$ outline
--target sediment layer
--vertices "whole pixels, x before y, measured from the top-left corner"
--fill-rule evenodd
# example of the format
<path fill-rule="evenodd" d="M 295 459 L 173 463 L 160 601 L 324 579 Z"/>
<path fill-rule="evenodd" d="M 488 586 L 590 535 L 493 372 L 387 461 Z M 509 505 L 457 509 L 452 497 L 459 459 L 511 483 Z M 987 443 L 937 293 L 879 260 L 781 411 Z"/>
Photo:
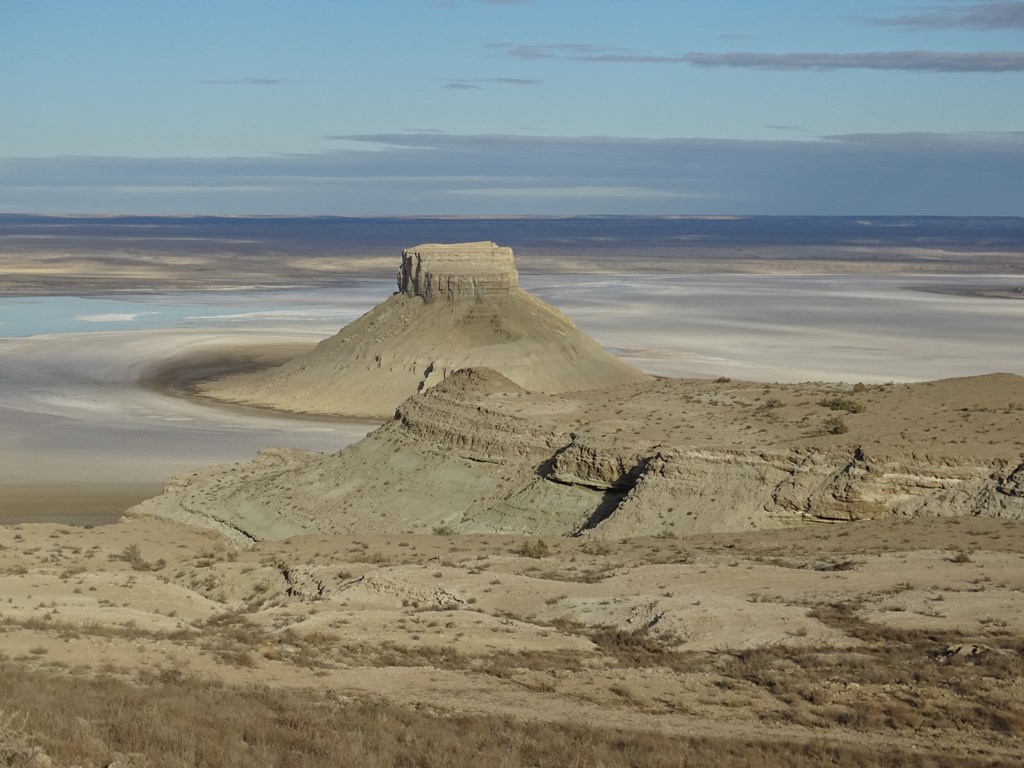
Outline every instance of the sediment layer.
<path fill-rule="evenodd" d="M 438 300 L 480 300 L 486 297 L 507 294 L 518 287 L 518 276 L 511 247 L 500 247 L 491 241 L 450 245 L 426 244 L 403 250 L 398 276 L 399 291 L 409 296 L 419 296 L 427 303 Z"/>

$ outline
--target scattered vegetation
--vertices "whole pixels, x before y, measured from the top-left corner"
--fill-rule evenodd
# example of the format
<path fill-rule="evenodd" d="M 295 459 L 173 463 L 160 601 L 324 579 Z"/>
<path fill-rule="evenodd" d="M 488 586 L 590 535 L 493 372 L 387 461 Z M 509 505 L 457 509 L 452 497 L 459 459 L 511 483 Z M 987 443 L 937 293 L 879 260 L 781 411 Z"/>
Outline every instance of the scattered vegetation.
<path fill-rule="evenodd" d="M 820 400 L 818 404 L 831 410 L 838 411 L 842 411 L 853 414 L 861 413 L 865 411 L 866 407 L 861 403 L 850 398 L 841 396 L 832 396 Z"/>
<path fill-rule="evenodd" d="M 836 654 L 835 649 L 765 646 L 735 653 L 732 663 L 724 670 L 729 676 L 750 682 L 767 691 L 789 707 L 777 716 L 797 724 L 819 727 L 845 726 L 862 731 L 915 728 L 926 722 L 942 722 L 953 728 L 986 731 L 1016 739 L 1024 734 L 1024 709 L 1005 685 L 1024 673 L 1024 638 L 997 631 L 977 637 L 966 636 L 956 629 L 941 631 L 905 630 L 867 622 L 858 616 L 855 604 L 836 603 L 816 607 L 808 615 L 846 634 L 861 644 L 855 649 Z"/>
<path fill-rule="evenodd" d="M 306 690 L 235 687 L 198 680 L 176 668 L 163 668 L 138 684 L 108 675 L 72 678 L 0 664 L 0 692 L 4 701 L 18 706 L 0 715 L 0 764 L 17 767 L 48 764 L 94 766 L 118 764 L 173 768 L 198 765 L 221 768 L 273 765 L 377 768 L 403 766 L 459 768 L 478 765 L 535 766 L 668 768 L 708 765 L 791 766 L 840 765 L 854 767 L 897 765 L 911 768 L 1000 765 L 990 757 L 953 754 L 889 744 L 877 746 L 809 739 L 794 741 L 742 737 L 674 736 L 653 731 L 631 731 L 564 723 L 522 722 L 501 716 L 440 714 L 367 699 L 358 700 Z M 629 695 L 629 688 L 612 685 Z"/>
<path fill-rule="evenodd" d="M 989 546 L 1021 551 L 1012 520 L 967 519 L 951 521 L 879 521 L 872 537 L 857 524 L 820 526 L 792 539 L 781 532 L 676 538 L 671 532 L 614 543 L 590 535 L 578 543 L 562 538 L 498 538 L 477 544 L 421 538 L 410 543 L 377 537 L 316 553 L 326 564 L 318 568 L 281 565 L 299 555 L 244 553 L 235 571 L 258 580 L 259 599 L 245 603 L 247 585 L 233 585 L 221 565 L 199 571 L 227 595 L 220 613 L 140 626 L 115 615 L 80 624 L 38 596 L 0 620 L 0 635 L 36 631 L 11 661 L 0 654 L 0 766 L 58 765 L 101 766 L 382 765 L 627 766 L 751 765 L 950 766 L 1017 765 L 1024 732 L 1024 702 L 1016 682 L 1024 678 L 1024 639 L 1008 621 L 990 617 L 911 630 L 865 620 L 866 611 L 900 610 L 941 618 L 931 607 L 956 608 L 958 592 L 1022 589 L 1012 576 L 987 576 Z M 754 648 L 687 649 L 693 618 L 708 610 L 685 593 L 688 577 L 718 563 L 744 567 L 756 562 L 812 572 L 852 572 L 874 568 L 868 554 L 910 548 L 941 549 L 948 564 L 956 588 L 928 587 L 928 602 L 891 600 L 901 592 L 926 589 L 909 581 L 860 595 L 865 602 L 805 603 L 822 592 L 781 593 L 758 582 L 748 601 L 777 604 L 794 618 L 774 643 Z M 394 613 L 385 638 L 358 632 L 343 589 L 313 604 L 314 583 L 297 598 L 284 599 L 290 568 L 295 584 L 351 579 L 351 562 L 407 561 L 424 566 L 413 571 L 430 584 L 407 592 L 383 577 Z M 442 669 L 446 680 L 466 679 L 466 700 L 441 698 L 424 710 L 337 694 L 336 681 L 358 669 L 384 667 L 421 679 Z M 71 672 L 67 643 L 110 644 L 112 660 L 127 641 L 159 658 L 158 667 L 132 673 L 133 666 Z M 686 575 L 658 567 L 667 576 L 638 607 L 622 590 L 566 586 L 628 576 L 639 567 L 689 562 Z M 531 723 L 519 723 L 501 706 L 493 716 L 464 716 L 445 708 L 474 710 L 473 691 L 496 688 L 515 697 L 531 695 Z M 143 582 L 122 563 L 146 562 L 137 547 L 116 551 L 109 555 L 118 585 Z M 603 713 L 579 727 L 559 722 L 570 696 Z M 46 572 L 71 580 L 82 573 L 74 563 L 53 562 Z M 683 715 L 700 725 L 693 738 L 670 735 Z M 192 577 L 169 556 L 172 566 L 158 579 L 185 583 Z M 476 574 L 492 569 L 483 579 L 434 582 L 450 570 Z M 274 684 L 229 687 L 217 679 Z M 610 725 L 638 724 L 648 731 L 613 730 Z M 520 632 L 545 642 L 519 646 Z M 194 678 L 182 663 L 210 677 Z M 258 573 L 256 563 L 277 573 Z"/>

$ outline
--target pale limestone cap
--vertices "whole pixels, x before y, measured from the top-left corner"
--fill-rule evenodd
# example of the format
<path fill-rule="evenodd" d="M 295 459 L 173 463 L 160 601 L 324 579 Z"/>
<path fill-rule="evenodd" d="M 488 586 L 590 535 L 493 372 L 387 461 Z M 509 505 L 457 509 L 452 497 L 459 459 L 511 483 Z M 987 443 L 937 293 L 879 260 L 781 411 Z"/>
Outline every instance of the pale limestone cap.
<path fill-rule="evenodd" d="M 486 297 L 510 292 L 518 287 L 518 277 L 511 248 L 499 246 L 492 241 L 449 244 L 422 244 L 402 251 L 402 261 L 397 277 L 399 291 L 411 296 L 419 296 L 427 302 L 439 300 L 476 300 Z"/>

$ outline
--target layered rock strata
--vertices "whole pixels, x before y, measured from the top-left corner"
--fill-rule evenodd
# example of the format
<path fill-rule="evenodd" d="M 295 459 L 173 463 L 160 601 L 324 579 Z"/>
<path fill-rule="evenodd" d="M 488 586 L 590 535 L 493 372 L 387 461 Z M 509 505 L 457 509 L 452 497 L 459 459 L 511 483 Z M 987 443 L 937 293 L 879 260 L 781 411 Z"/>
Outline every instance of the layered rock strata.
<path fill-rule="evenodd" d="M 404 251 L 397 277 L 399 291 L 308 353 L 272 370 L 234 375 L 198 384 L 199 393 L 222 400 L 295 412 L 388 418 L 404 399 L 429 390 L 457 370 L 474 367 L 491 368 L 527 390 L 551 394 L 649 380 L 646 374 L 611 355 L 555 308 L 519 289 L 512 251 L 489 242 L 448 245 L 423 245 Z"/>
<path fill-rule="evenodd" d="M 404 250 L 398 274 L 399 291 L 408 296 L 419 296 L 427 303 L 439 300 L 457 301 L 468 299 L 479 300 L 485 297 L 509 293 L 518 287 L 518 276 L 511 247 L 500 247 L 492 242 L 477 242 L 453 245 L 427 244 Z"/>
<path fill-rule="evenodd" d="M 855 394 L 826 384 L 774 385 L 664 380 L 554 397 L 529 392 L 492 370 L 460 371 L 425 395 L 407 399 L 389 422 L 357 444 L 331 456 L 292 451 L 265 451 L 250 465 L 216 468 L 171 482 L 162 496 L 136 507 L 130 515 L 156 516 L 216 529 L 237 539 L 277 538 L 302 532 L 428 532 L 440 526 L 457 531 L 626 536 L 770 528 L 811 522 L 838 524 L 885 517 L 914 515 L 1024 517 L 1024 378 L 999 375 L 908 385 L 869 387 Z M 837 407 L 846 431 L 835 430 Z"/>

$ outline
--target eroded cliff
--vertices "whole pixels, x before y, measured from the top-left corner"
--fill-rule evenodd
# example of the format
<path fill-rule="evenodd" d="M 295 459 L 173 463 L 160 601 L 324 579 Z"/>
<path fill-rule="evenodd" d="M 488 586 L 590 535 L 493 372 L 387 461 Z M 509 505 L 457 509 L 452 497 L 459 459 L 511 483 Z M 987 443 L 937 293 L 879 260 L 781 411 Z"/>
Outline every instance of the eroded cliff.
<path fill-rule="evenodd" d="M 397 278 L 399 291 L 409 296 L 419 296 L 427 303 L 439 300 L 456 301 L 469 299 L 480 300 L 486 297 L 508 294 L 518 287 L 518 273 L 515 267 L 512 248 L 496 246 L 492 241 L 449 245 L 439 244 L 426 244 L 403 250 L 402 259 Z"/>
<path fill-rule="evenodd" d="M 359 443 L 331 456 L 292 451 L 263 451 L 251 464 L 208 470 L 171 482 L 163 495 L 130 510 L 131 515 L 152 515 L 217 529 L 236 538 L 276 538 L 304 531 L 367 532 L 452 530 L 576 535 L 596 531 L 618 536 L 740 530 L 907 515 L 1024 517 L 1024 378 L 1002 374 L 929 383 L 848 388 L 820 384 L 780 385 L 682 380 L 663 380 L 562 395 L 531 393 L 492 370 L 466 370 L 453 375 L 424 395 L 407 399 L 388 422 Z"/>

